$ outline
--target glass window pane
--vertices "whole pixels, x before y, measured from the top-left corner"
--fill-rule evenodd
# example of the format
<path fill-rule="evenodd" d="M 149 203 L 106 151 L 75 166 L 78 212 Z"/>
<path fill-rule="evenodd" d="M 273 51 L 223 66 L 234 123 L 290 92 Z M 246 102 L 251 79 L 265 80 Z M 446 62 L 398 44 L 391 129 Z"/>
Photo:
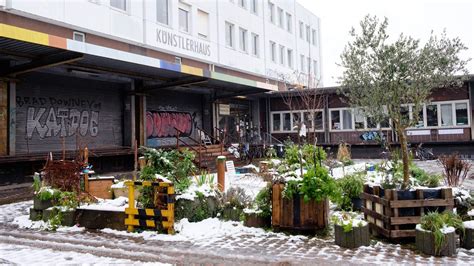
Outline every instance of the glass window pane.
<path fill-rule="evenodd" d="M 291 114 L 289 113 L 284 113 L 283 116 L 283 130 L 286 131 L 290 131 L 291 129 Z"/>
<path fill-rule="evenodd" d="M 188 24 L 188 11 L 185 10 L 180 8 L 179 11 L 179 29 L 183 31 L 188 32 L 189 29 Z"/>
<path fill-rule="evenodd" d="M 441 126 L 451 126 L 453 125 L 452 112 L 452 104 L 442 104 L 440 105 L 441 109 Z"/>
<path fill-rule="evenodd" d="M 375 129 L 377 128 L 377 124 L 374 118 L 372 117 L 367 117 L 367 128 L 370 129 Z"/>
<path fill-rule="evenodd" d="M 126 11 L 126 0 L 110 0 L 110 4 L 112 7 Z"/>
<path fill-rule="evenodd" d="M 340 116 L 340 111 L 338 110 L 334 111 L 331 111 L 331 128 L 336 130 L 340 130 L 341 129 Z"/>
<path fill-rule="evenodd" d="M 364 129 L 365 125 L 364 124 L 364 115 L 362 111 L 360 110 L 356 110 L 354 114 L 355 124 L 355 129 Z"/>
<path fill-rule="evenodd" d="M 226 45 L 232 47 L 233 47 L 233 24 L 226 22 Z"/>
<path fill-rule="evenodd" d="M 298 127 L 300 126 L 301 118 L 301 114 L 299 113 L 292 113 L 292 130 L 297 130 L 297 126 Z"/>
<path fill-rule="evenodd" d="M 456 125 L 468 125 L 468 116 L 467 107 L 467 103 L 457 103 L 455 107 L 456 107 Z"/>
<path fill-rule="evenodd" d="M 303 121 L 307 128 L 309 129 L 313 127 L 313 125 L 312 120 L 313 122 L 312 116 L 310 112 L 304 112 L 304 114 Z"/>
<path fill-rule="evenodd" d="M 426 107 L 427 125 L 429 127 L 434 127 L 438 126 L 438 112 L 437 105 L 427 105 Z"/>
<path fill-rule="evenodd" d="M 281 121 L 281 115 L 279 114 L 273 114 L 273 131 L 280 131 Z"/>
<path fill-rule="evenodd" d="M 403 106 L 400 108 L 400 112 L 402 120 L 404 124 L 408 123 L 409 119 L 409 107 L 407 106 Z"/>
<path fill-rule="evenodd" d="M 343 110 L 343 129 L 353 129 L 352 126 L 352 114 L 351 110 Z"/>
<path fill-rule="evenodd" d="M 168 0 L 158 0 L 156 1 L 157 9 L 157 21 L 164 24 L 168 24 Z"/>
<path fill-rule="evenodd" d="M 415 127 L 420 128 L 420 127 L 424 127 L 424 121 L 423 110 L 423 109 L 419 111 L 421 112 L 419 112 L 417 117 L 415 117 L 415 113 L 414 115 L 413 113 L 414 119 L 418 119 L 415 121 L 417 121 Z"/>
<path fill-rule="evenodd" d="M 198 11 L 198 35 L 203 38 L 207 38 L 209 35 L 209 14 L 203 11 L 199 10 Z"/>
<path fill-rule="evenodd" d="M 316 112 L 315 111 L 314 117 L 315 115 L 314 120 L 315 129 L 318 130 L 322 130 L 323 128 L 323 113 L 320 111 Z"/>

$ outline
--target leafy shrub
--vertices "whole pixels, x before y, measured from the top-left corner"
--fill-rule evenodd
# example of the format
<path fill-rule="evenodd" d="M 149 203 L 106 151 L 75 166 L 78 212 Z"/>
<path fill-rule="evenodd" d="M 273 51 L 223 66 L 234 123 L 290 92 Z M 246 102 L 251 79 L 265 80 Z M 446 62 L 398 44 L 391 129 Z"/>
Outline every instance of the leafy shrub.
<path fill-rule="evenodd" d="M 57 201 L 60 197 L 61 191 L 57 190 L 58 189 L 53 189 L 49 187 L 41 187 L 36 195 L 38 199 L 42 200 L 43 201 L 49 201 L 47 200 Z"/>
<path fill-rule="evenodd" d="M 246 194 L 244 189 L 240 187 L 234 188 L 236 187 L 232 187 L 224 193 L 221 199 L 223 209 L 222 211 L 224 220 L 230 220 L 239 221 L 243 216 L 243 210 L 251 206 L 252 201 L 250 197 Z"/>
<path fill-rule="evenodd" d="M 197 197 L 193 200 L 185 199 L 177 199 L 175 207 L 175 219 L 178 220 L 186 218 L 191 222 L 198 222 L 211 217 L 216 217 L 221 209 L 220 202 L 216 197 L 212 196 L 204 196 L 202 193 L 196 192 Z"/>
<path fill-rule="evenodd" d="M 35 194 L 38 193 L 42 186 L 42 185 L 39 174 L 38 173 L 34 173 L 33 181 L 33 185 L 32 186 Z"/>
<path fill-rule="evenodd" d="M 415 165 L 411 165 L 410 168 L 411 175 L 420 185 L 430 187 L 438 187 L 440 184 L 442 178 L 440 175 L 434 174 L 428 174 L 427 172 L 420 168 Z"/>
<path fill-rule="evenodd" d="M 353 174 L 344 176 L 344 177 L 336 181 L 340 191 L 341 191 L 341 198 L 338 203 L 339 207 L 343 210 L 352 210 L 352 203 L 351 199 L 355 198 L 359 198 L 359 197 L 363 190 L 363 186 L 365 182 L 364 178 L 366 173 L 364 172 L 358 172 Z"/>
<path fill-rule="evenodd" d="M 140 192 L 140 195 L 137 200 L 140 205 L 144 208 L 154 208 L 155 204 L 154 203 L 154 196 L 155 190 L 153 186 L 143 186 L 139 188 Z M 155 170 L 150 166 L 146 166 L 141 170 L 140 175 L 140 179 L 144 181 L 155 181 L 156 179 L 155 174 Z"/>
<path fill-rule="evenodd" d="M 321 165 L 321 162 L 326 160 L 327 156 L 325 150 L 321 147 L 309 144 L 305 144 L 303 147 L 303 158 L 307 165 L 317 165 L 315 164 Z"/>
<path fill-rule="evenodd" d="M 432 232 L 434 234 L 435 244 L 435 253 L 439 255 L 442 249 L 445 244 L 445 236 L 441 230 L 445 227 L 453 226 L 457 230 L 464 231 L 463 223 L 460 217 L 453 213 L 445 213 L 429 212 L 429 213 L 421 217 L 421 221 L 420 224 L 422 229 Z"/>
<path fill-rule="evenodd" d="M 59 201 L 59 205 L 62 206 L 66 207 L 68 209 L 74 209 L 78 207 L 79 205 L 78 197 L 76 193 L 74 192 L 61 192 Z"/>
<path fill-rule="evenodd" d="M 271 217 L 272 215 L 272 203 L 271 190 L 271 186 L 269 185 L 262 189 L 257 195 L 255 199 L 255 202 L 257 206 L 257 211 L 258 209 L 257 215 L 261 217 Z"/>
<path fill-rule="evenodd" d="M 351 161 L 351 155 L 347 143 L 341 142 L 338 147 L 337 158 L 340 161 L 345 165 L 350 161 Z"/>

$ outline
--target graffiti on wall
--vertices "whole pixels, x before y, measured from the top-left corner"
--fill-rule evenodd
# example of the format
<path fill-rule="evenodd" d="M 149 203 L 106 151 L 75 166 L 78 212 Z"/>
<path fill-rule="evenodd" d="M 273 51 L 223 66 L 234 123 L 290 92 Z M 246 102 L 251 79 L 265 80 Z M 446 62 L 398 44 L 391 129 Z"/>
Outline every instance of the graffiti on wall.
<path fill-rule="evenodd" d="M 82 136 L 88 136 L 96 137 L 99 132 L 99 114 L 101 107 L 101 103 L 93 100 L 87 100 L 76 98 L 66 98 L 64 99 L 52 97 L 16 97 L 16 103 L 18 108 L 26 107 L 26 139 L 32 139 L 36 132 L 41 139 L 53 137 L 70 137 L 79 134 Z"/>
<path fill-rule="evenodd" d="M 385 135 L 380 133 L 376 131 L 366 131 L 368 132 L 364 132 L 360 137 L 363 141 L 380 141 L 385 140 Z"/>
<path fill-rule="evenodd" d="M 148 139 L 159 138 L 171 137 L 175 137 L 177 134 L 176 128 L 185 133 L 180 136 L 186 137 L 191 135 L 193 129 L 195 114 L 191 114 L 188 112 L 164 111 L 147 111 L 146 116 L 146 130 Z"/>

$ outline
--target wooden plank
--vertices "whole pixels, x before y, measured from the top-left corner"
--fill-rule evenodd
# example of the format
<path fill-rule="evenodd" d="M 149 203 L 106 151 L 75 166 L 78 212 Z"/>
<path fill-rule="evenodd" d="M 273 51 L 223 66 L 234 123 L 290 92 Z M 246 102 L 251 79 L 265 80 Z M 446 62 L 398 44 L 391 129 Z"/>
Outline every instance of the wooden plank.
<path fill-rule="evenodd" d="M 406 216 L 404 217 L 391 217 L 390 220 L 390 224 L 393 225 L 397 225 L 412 224 L 416 224 L 420 223 L 421 217 L 422 216 Z"/>
<path fill-rule="evenodd" d="M 392 203 L 398 199 L 398 195 L 396 190 L 389 190 L 385 192 L 392 194 L 391 195 L 392 201 L 389 202 L 390 207 L 393 208 L 392 205 Z M 393 215 L 393 217 L 397 218 L 399 215 L 399 210 L 396 208 L 394 208 L 392 213 Z M 395 230 L 398 230 L 400 226 L 396 225 L 394 227 Z M 390 231 L 392 228 L 393 227 L 390 227 Z"/>
<path fill-rule="evenodd" d="M 441 190 L 441 194 L 442 198 L 446 200 L 450 203 L 453 203 L 450 205 L 446 206 L 446 211 L 453 211 L 454 203 L 453 195 L 452 192 L 452 188 L 444 188 Z"/>
<path fill-rule="evenodd" d="M 372 223 L 370 223 L 369 226 L 371 230 L 375 231 L 380 234 L 388 238 L 389 236 L 390 238 L 390 231 L 386 229 L 378 227 L 378 226 Z"/>
<path fill-rule="evenodd" d="M 393 201 L 390 201 L 390 207 L 395 208 L 404 208 L 425 207 L 443 207 L 447 206 L 447 207 L 451 206 L 451 208 L 454 204 L 454 200 L 452 199 L 429 199 L 407 200 L 398 200 L 394 199 Z"/>
<path fill-rule="evenodd" d="M 416 192 L 417 199 L 423 199 L 424 197 L 424 193 L 422 189 L 417 189 Z M 419 210 L 419 216 L 423 216 L 424 214 L 424 207 L 420 207 Z"/>
<path fill-rule="evenodd" d="M 391 229 L 389 238 L 400 238 L 411 237 L 415 237 L 416 235 L 416 230 L 412 229 L 414 230 L 392 230 Z"/>
<path fill-rule="evenodd" d="M 360 195 L 362 199 L 368 200 L 381 204 L 385 206 L 389 206 L 389 202 L 385 199 L 380 197 L 365 193 L 363 193 Z"/>
<path fill-rule="evenodd" d="M 380 214 L 372 210 L 370 210 L 364 207 L 361 208 L 362 212 L 363 212 L 369 216 L 375 219 L 381 220 L 388 223 L 390 221 L 390 217 L 386 216 L 382 214 Z"/>
<path fill-rule="evenodd" d="M 272 225 L 275 226 L 279 226 L 280 224 L 280 214 L 281 208 L 280 204 L 281 202 L 280 185 L 278 184 L 274 184 L 272 187 Z"/>

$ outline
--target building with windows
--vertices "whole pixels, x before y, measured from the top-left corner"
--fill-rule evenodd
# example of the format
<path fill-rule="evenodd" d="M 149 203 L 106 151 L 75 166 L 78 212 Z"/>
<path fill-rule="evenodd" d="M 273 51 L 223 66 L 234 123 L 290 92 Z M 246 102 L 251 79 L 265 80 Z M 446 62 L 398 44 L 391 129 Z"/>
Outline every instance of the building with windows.
<path fill-rule="evenodd" d="M 231 141 L 238 141 L 245 137 L 250 128 L 260 132 L 266 113 L 261 112 L 264 102 L 256 95 L 282 89 L 289 83 L 310 87 L 321 86 L 321 51 L 319 43 L 320 20 L 294 0 L 77 0 L 32 1 L 28 0 L 0 0 L 0 129 L 0 179 L 30 174 L 34 169 L 38 170 L 48 152 L 73 156 L 75 150 L 87 146 L 93 153 L 96 171 L 116 171 L 128 163 L 135 144 L 156 147 L 170 147 L 178 144 L 191 146 L 204 135 L 215 136 L 224 130 Z"/>

